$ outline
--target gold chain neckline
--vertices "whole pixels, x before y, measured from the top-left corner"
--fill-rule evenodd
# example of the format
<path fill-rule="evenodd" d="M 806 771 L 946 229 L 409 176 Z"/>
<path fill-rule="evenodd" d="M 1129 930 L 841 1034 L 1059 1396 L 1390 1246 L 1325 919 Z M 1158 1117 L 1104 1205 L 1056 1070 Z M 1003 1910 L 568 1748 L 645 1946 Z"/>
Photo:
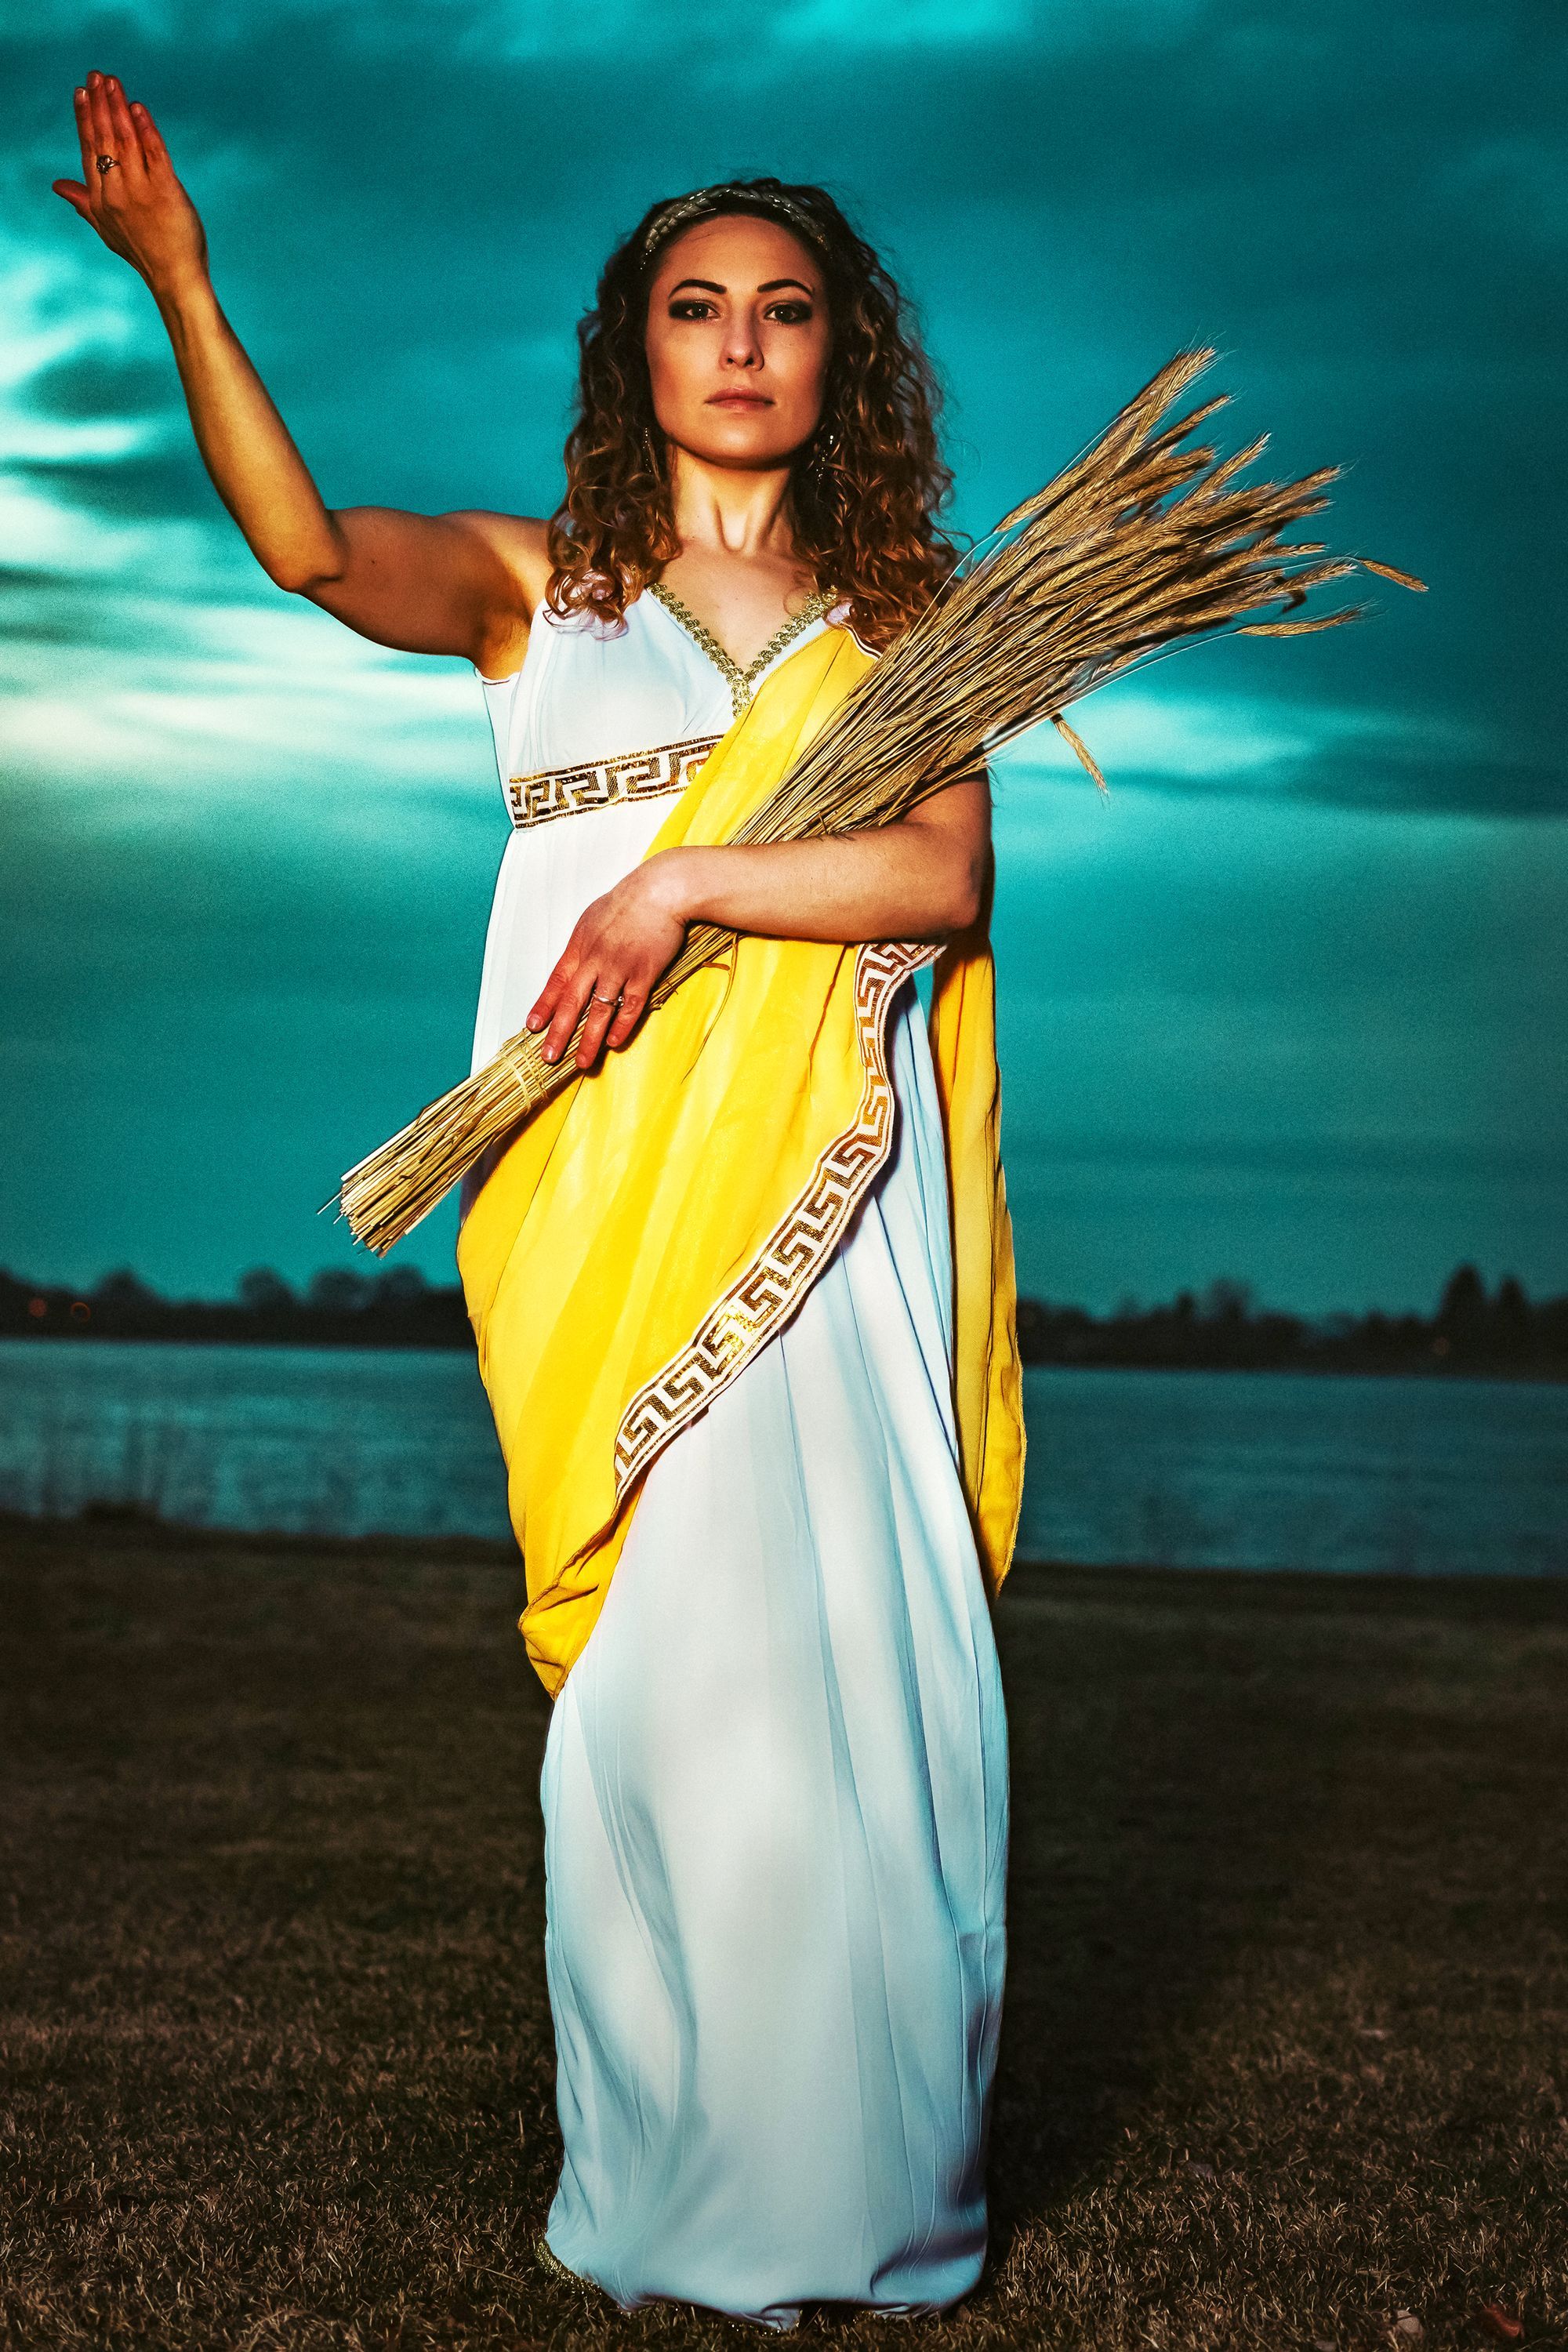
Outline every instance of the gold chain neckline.
<path fill-rule="evenodd" d="M 838 600 L 833 592 L 816 590 L 801 612 L 784 622 L 744 670 L 737 664 L 712 633 L 662 581 L 649 582 L 647 590 L 721 672 L 730 688 L 734 715 L 740 717 L 748 705 L 758 678 L 790 641 L 833 607 Z"/>

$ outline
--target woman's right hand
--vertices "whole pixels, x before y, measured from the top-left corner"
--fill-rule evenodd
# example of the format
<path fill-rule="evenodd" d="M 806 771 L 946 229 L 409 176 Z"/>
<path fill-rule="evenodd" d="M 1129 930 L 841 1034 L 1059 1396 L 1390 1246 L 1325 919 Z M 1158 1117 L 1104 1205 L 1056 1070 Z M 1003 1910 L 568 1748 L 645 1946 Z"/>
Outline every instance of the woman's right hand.
<path fill-rule="evenodd" d="M 395 648 L 469 658 L 488 676 L 499 676 L 521 660 L 531 611 L 551 576 L 547 526 L 539 520 L 475 512 L 429 516 L 390 508 L 329 509 L 252 363 L 221 310 L 209 278 L 204 229 L 146 107 L 129 103 L 118 79 L 94 71 L 74 96 L 84 178 L 54 182 L 55 190 L 146 280 L 168 331 L 200 453 L 220 498 L 269 577 L 281 588 L 306 596 L 363 635 Z"/>
<path fill-rule="evenodd" d="M 118 79 L 94 71 L 73 95 L 84 181 L 56 180 L 52 186 L 98 233 L 105 244 L 138 270 L 156 296 L 176 293 L 182 286 L 206 278 L 206 243 L 199 215 L 174 171 L 164 143 L 145 105 L 128 103 Z M 112 159 L 108 169 L 99 168 L 104 157 Z"/>

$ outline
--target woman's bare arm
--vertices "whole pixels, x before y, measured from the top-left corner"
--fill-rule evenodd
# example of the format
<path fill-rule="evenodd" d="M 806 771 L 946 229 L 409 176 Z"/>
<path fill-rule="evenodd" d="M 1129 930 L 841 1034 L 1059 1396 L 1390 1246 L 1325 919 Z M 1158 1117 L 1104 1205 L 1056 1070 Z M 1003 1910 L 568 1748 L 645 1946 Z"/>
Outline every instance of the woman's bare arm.
<path fill-rule="evenodd" d="M 530 1030 L 546 1030 L 544 1058 L 560 1058 L 589 999 L 595 999 L 575 1057 L 578 1067 L 589 1067 L 605 1044 L 618 1049 L 633 1034 L 655 982 L 679 950 L 689 923 L 701 921 L 768 936 L 847 942 L 874 940 L 939 940 L 974 923 L 984 904 L 991 855 L 989 782 L 979 776 L 951 786 L 893 824 L 818 840 L 759 846 L 680 847 L 651 856 L 585 910 L 527 1019 Z"/>
<path fill-rule="evenodd" d="M 387 508 L 329 509 L 251 362 L 224 315 L 211 284 L 203 226 L 146 107 L 129 103 L 117 79 L 94 73 L 74 97 L 84 181 L 56 181 L 54 189 L 146 280 L 169 333 L 200 452 L 216 489 L 264 569 L 278 584 L 319 604 L 361 635 L 405 650 L 463 655 L 491 673 L 515 666 L 548 572 L 542 521 L 481 512 L 424 516 Z M 100 172 L 97 158 L 113 156 L 112 168 Z"/>
<path fill-rule="evenodd" d="M 691 848 L 662 853 L 657 878 L 685 919 L 770 936 L 831 941 L 940 940 L 974 921 L 981 902 L 989 850 L 988 796 L 984 784 L 975 781 L 938 794 L 902 821 L 858 833 L 773 845 Z"/>

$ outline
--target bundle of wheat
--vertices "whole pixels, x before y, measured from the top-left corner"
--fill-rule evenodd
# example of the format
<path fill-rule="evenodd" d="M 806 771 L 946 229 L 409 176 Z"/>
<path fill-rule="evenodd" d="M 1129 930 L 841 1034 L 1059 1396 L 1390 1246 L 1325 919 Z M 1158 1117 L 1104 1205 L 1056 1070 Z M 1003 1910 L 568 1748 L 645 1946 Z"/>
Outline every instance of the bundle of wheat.
<path fill-rule="evenodd" d="M 1286 484 L 1239 481 L 1267 444 L 1263 437 L 1222 461 L 1208 446 L 1181 446 L 1226 399 L 1219 394 L 1160 430 L 1164 413 L 1215 355 L 1202 348 L 1178 353 L 1059 476 L 1010 513 L 963 559 L 924 613 L 843 703 L 762 809 L 733 836 L 738 843 L 770 844 L 886 824 L 976 768 L 987 755 L 1040 721 L 1051 720 L 1103 791 L 1106 779 L 1061 712 L 1099 686 L 1187 642 L 1222 633 L 1280 636 L 1321 631 L 1359 617 L 1361 605 L 1303 619 L 1247 620 L 1273 605 L 1293 612 L 1312 590 L 1362 570 L 1418 590 L 1418 579 L 1365 557 L 1328 556 L 1321 542 L 1284 543 L 1283 531 L 1328 505 L 1323 489 L 1340 469 L 1325 467 Z M 356 1237 L 382 1255 L 438 1202 L 490 1143 L 580 1075 L 569 1049 L 555 1065 L 543 1062 L 539 1036 L 524 1031 L 343 1177 L 336 1198 Z M 698 925 L 648 1001 L 651 1015 L 686 978 L 729 949 L 731 933 Z"/>

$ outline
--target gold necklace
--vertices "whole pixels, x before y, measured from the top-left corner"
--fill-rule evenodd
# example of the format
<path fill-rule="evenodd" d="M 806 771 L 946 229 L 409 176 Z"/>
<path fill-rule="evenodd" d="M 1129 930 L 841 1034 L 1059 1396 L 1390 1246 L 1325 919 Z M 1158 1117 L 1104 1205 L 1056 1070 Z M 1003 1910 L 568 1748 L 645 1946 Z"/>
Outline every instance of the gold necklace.
<path fill-rule="evenodd" d="M 742 670 L 712 633 L 661 580 L 647 583 L 649 592 L 724 677 L 730 689 L 734 716 L 738 718 L 747 708 L 759 677 L 783 648 L 838 601 L 834 592 L 816 590 L 800 613 L 785 621 L 751 663 Z"/>

